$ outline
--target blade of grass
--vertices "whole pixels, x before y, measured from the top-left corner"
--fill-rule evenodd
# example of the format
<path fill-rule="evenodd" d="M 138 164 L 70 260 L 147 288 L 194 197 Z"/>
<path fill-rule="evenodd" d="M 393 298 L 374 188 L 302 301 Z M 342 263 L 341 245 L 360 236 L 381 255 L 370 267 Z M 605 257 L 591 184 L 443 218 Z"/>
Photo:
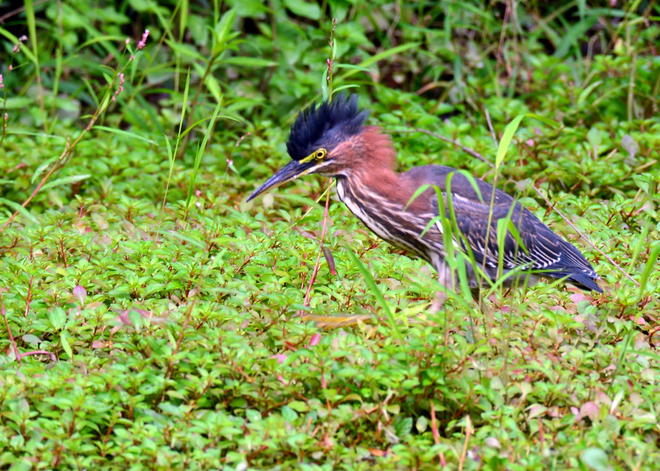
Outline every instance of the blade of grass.
<path fill-rule="evenodd" d="M 0 198 L 0 203 L 2 203 L 9 207 L 16 212 L 20 213 L 24 217 L 28 220 L 35 224 L 39 224 L 39 220 L 35 217 L 25 208 L 19 204 L 15 202 L 5 198 Z"/>
<path fill-rule="evenodd" d="M 97 125 L 92 128 L 94 129 L 108 132 L 133 139 L 139 140 L 153 145 L 158 144 L 154 140 L 144 137 L 136 133 L 120 129 L 99 125 Z"/>
<path fill-rule="evenodd" d="M 519 126 L 521 122 L 525 117 L 525 114 L 522 114 L 515 117 L 506 127 L 503 134 L 498 146 L 495 163 L 496 168 L 499 168 L 503 161 L 508 151 L 512 141 L 513 137 Z"/>
<path fill-rule="evenodd" d="M 347 248 L 347 252 L 349 256 L 362 275 L 368 287 L 382 308 L 384 313 L 391 328 L 398 339 L 402 339 L 402 334 L 400 331 L 390 307 L 387 302 L 371 274 L 364 264 L 359 259 L 350 248 Z"/>
<path fill-rule="evenodd" d="M 648 279 L 651 273 L 657 268 L 656 264 L 658 257 L 660 253 L 660 243 L 656 241 L 652 246 L 650 254 L 641 276 L 639 284 L 639 291 L 641 296 L 643 296 L 646 290 Z"/>
<path fill-rule="evenodd" d="M 379 61 L 413 48 L 419 46 L 419 43 L 414 42 L 412 43 L 407 43 L 391 48 L 366 59 L 357 65 L 357 68 L 353 68 L 344 73 L 340 76 L 340 80 L 344 81 L 349 77 L 378 62 Z"/>
<path fill-rule="evenodd" d="M 201 164 L 202 158 L 208 142 L 215 126 L 216 120 L 220 115 L 221 105 L 217 103 L 204 135 L 202 141 L 198 147 L 195 157 L 193 171 L 189 181 L 187 198 L 186 199 L 186 208 L 184 218 L 184 220 L 187 220 L 188 215 L 192 199 L 193 191 L 197 178 Z"/>

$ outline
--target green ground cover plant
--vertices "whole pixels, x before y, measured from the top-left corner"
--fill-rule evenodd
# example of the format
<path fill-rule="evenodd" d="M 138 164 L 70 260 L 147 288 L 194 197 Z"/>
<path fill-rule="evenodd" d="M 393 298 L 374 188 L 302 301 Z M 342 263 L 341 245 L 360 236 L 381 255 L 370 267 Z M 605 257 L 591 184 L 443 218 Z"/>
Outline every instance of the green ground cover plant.
<path fill-rule="evenodd" d="M 195 1 L 29 2 L 1 9 L 0 20 L 0 466 L 4 469 L 273 469 L 660 470 L 658 414 L 659 221 L 660 77 L 658 3 L 640 0 L 517 2 L 513 0 L 400 2 L 349 0 Z M 336 199 L 327 179 L 308 177 L 246 204 L 246 196 L 288 159 L 285 147 L 289 126 L 304 107 L 342 89 L 358 94 L 373 123 L 392 136 L 401 168 L 434 163 L 458 167 L 510 193 L 583 252 L 600 275 L 604 294 L 587 293 L 549 280 L 525 288 L 497 288 L 478 301 L 455 295 L 439 313 L 429 309 L 439 284 L 424 262 L 406 257 L 371 235 Z"/>

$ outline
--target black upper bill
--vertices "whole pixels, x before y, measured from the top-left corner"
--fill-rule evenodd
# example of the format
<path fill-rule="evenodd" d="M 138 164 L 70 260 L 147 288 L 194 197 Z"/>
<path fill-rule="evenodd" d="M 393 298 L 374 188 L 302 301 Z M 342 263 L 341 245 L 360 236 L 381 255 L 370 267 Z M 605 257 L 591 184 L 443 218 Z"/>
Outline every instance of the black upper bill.
<path fill-rule="evenodd" d="M 314 161 L 302 163 L 295 160 L 292 160 L 278 171 L 251 194 L 246 201 L 250 201 L 262 193 L 263 193 L 272 188 L 285 183 L 294 179 L 312 167 L 316 165 Z"/>

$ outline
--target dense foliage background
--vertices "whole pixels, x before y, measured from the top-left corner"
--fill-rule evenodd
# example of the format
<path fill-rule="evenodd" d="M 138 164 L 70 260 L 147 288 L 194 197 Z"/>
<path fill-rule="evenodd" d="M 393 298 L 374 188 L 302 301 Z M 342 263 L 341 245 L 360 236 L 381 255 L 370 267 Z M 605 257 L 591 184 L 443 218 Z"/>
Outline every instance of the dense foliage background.
<path fill-rule="evenodd" d="M 0 465 L 5 469 L 522 469 L 658 469 L 658 243 L 659 121 L 658 3 L 647 1 L 438 1 L 286 0 L 176 1 L 130 0 L 115 2 L 29 0 L 20 5 L 0 2 L 0 148 L 0 300 L 3 318 L 0 340 Z M 376 123 L 393 136 L 402 168 L 436 162 L 465 169 L 518 196 L 526 206 L 582 250 L 601 275 L 602 296 L 544 282 L 528 289 L 496 290 L 479 304 L 458 295 L 438 314 L 428 308 L 438 286 L 424 263 L 406 258 L 371 235 L 333 198 L 324 218 L 324 179 L 308 177 L 248 204 L 245 196 L 288 159 L 284 146 L 294 116 L 308 104 L 350 86 Z M 507 123 L 527 112 L 538 116 L 524 119 L 501 166 L 493 168 L 498 142 Z"/>

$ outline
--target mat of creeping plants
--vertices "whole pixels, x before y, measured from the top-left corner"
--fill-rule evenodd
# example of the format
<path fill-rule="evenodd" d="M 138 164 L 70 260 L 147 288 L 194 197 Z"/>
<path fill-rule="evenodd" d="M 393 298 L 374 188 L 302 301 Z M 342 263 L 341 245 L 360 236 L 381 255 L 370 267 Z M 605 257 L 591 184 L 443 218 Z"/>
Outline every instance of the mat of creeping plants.
<path fill-rule="evenodd" d="M 651 1 L 548 2 L 403 2 L 369 1 L 128 1 L 103 5 L 87 0 L 20 3 L 0 15 L 0 466 L 4 469 L 274 469 L 649 470 L 658 468 L 659 225 L 658 198 L 660 131 L 658 61 L 659 5 Z M 599 275 L 603 293 L 587 292 L 560 281 L 483 290 L 476 298 L 459 288 L 438 311 L 431 306 L 440 287 L 431 267 L 378 239 L 337 198 L 332 180 L 310 174 L 246 203 L 246 197 L 290 160 L 286 146 L 290 128 L 301 110 L 340 92 L 357 94 L 359 107 L 369 110 L 368 125 L 377 125 L 392 138 L 400 170 L 435 163 L 459 168 L 504 190 L 584 254 Z"/>

